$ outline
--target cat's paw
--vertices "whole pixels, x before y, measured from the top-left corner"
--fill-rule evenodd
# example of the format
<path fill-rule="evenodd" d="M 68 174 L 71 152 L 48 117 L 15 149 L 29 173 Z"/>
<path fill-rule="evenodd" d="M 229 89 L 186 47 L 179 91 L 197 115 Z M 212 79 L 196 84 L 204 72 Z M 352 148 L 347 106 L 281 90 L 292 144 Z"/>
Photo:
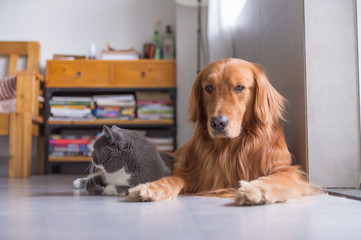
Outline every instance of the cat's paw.
<path fill-rule="evenodd" d="M 90 179 L 86 182 L 85 187 L 86 191 L 91 195 L 103 195 L 104 191 L 104 188 L 101 186 L 97 185 L 93 179 Z"/>
<path fill-rule="evenodd" d="M 89 195 L 103 195 L 104 193 L 104 188 L 100 187 L 91 187 L 93 188 L 88 188 L 86 189 Z"/>
<path fill-rule="evenodd" d="M 111 184 L 112 185 L 107 185 L 104 189 L 104 190 L 103 194 L 109 196 L 114 196 L 119 195 L 117 191 L 116 186 Z"/>
<path fill-rule="evenodd" d="M 127 196 L 129 193 L 129 187 L 127 186 L 116 186 L 116 190 L 118 194 L 118 195 L 123 196 Z"/>
<path fill-rule="evenodd" d="M 73 183 L 73 187 L 76 189 L 81 189 L 85 188 L 86 180 L 87 182 L 88 178 L 78 178 L 74 180 Z"/>
<path fill-rule="evenodd" d="M 240 181 L 240 186 L 235 195 L 235 204 L 238 205 L 259 205 L 264 204 L 267 202 L 265 196 L 263 192 L 259 187 L 252 185 L 252 183 L 245 181 Z"/>
<path fill-rule="evenodd" d="M 112 184 L 105 186 L 103 194 L 105 195 L 112 196 L 125 196 L 129 193 L 128 192 L 129 187 L 125 186 L 117 186 Z"/>

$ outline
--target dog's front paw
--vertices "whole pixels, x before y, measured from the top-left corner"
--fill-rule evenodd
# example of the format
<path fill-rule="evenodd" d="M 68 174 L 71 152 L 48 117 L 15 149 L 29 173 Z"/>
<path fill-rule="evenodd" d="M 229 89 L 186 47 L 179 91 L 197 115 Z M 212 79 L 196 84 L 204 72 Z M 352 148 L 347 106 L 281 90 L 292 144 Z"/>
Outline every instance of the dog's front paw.
<path fill-rule="evenodd" d="M 169 194 L 173 193 L 169 184 L 165 183 L 161 180 L 157 181 L 143 184 L 141 184 L 133 188 L 129 189 L 129 193 L 126 197 L 128 200 L 133 201 L 139 201 L 148 202 L 159 201 L 169 199 L 176 196 L 178 194 L 171 195 Z"/>
<path fill-rule="evenodd" d="M 151 184 L 153 183 L 147 183 L 145 184 L 141 184 L 137 186 L 130 189 L 129 188 L 129 193 L 126 197 L 128 200 L 133 201 L 137 201 L 148 202 L 155 201 L 157 200 L 153 197 L 155 196 L 154 190 L 155 192 L 154 185 L 152 188 Z"/>
<path fill-rule="evenodd" d="M 265 196 L 263 192 L 259 187 L 252 185 L 252 183 L 245 181 L 240 181 L 240 186 L 235 195 L 235 204 L 240 205 L 258 205 L 265 204 L 266 202 Z"/>
<path fill-rule="evenodd" d="M 178 177 L 165 177 L 161 179 L 153 182 L 138 185 L 138 186 L 129 189 L 129 194 L 126 198 L 131 201 L 158 201 L 170 199 L 177 197 L 182 188 L 184 183 L 182 179 Z"/>

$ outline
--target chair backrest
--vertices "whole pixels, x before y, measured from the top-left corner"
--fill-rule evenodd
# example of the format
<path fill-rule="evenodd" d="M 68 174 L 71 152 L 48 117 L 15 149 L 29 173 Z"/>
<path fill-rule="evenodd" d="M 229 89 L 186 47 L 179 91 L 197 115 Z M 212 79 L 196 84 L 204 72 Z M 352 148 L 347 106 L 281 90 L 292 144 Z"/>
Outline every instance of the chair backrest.
<path fill-rule="evenodd" d="M 10 42 L 0 41 L 0 56 L 9 56 L 9 64 L 8 75 L 13 75 L 16 73 L 19 56 L 26 56 L 27 58 L 27 65 L 26 70 L 32 70 L 39 71 L 40 63 L 39 64 L 40 56 L 40 44 L 37 42 Z"/>

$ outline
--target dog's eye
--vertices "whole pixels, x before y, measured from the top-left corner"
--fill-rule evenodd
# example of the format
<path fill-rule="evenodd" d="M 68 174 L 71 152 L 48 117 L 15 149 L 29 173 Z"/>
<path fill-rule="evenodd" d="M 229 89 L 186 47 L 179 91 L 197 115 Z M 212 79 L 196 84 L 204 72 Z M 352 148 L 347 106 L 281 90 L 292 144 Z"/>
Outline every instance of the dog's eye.
<path fill-rule="evenodd" d="M 205 88 L 206 92 L 211 93 L 213 91 L 213 87 L 211 85 L 207 85 Z"/>
<path fill-rule="evenodd" d="M 236 93 L 240 93 L 243 89 L 244 91 L 244 86 L 239 85 L 235 87 L 234 92 Z"/>

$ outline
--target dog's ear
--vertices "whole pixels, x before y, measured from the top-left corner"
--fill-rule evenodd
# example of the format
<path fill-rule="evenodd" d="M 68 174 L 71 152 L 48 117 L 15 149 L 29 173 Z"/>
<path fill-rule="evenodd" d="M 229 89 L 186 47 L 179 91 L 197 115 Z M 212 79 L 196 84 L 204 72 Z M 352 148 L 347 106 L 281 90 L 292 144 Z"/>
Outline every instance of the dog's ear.
<path fill-rule="evenodd" d="M 285 120 L 284 115 L 284 111 L 286 99 L 279 94 L 273 87 L 270 83 L 265 74 L 264 70 L 257 64 L 253 64 L 254 68 L 253 70 L 255 85 L 255 95 L 254 112 L 255 120 L 259 123 L 263 125 L 271 126 L 279 121 L 279 119 Z"/>
<path fill-rule="evenodd" d="M 203 105 L 203 94 L 202 83 L 203 71 L 201 71 L 196 78 L 194 84 L 193 82 L 192 90 L 190 98 L 188 114 L 189 118 L 189 120 L 193 122 L 194 123 L 199 122 L 204 118 L 205 118 L 204 114 Z"/>

